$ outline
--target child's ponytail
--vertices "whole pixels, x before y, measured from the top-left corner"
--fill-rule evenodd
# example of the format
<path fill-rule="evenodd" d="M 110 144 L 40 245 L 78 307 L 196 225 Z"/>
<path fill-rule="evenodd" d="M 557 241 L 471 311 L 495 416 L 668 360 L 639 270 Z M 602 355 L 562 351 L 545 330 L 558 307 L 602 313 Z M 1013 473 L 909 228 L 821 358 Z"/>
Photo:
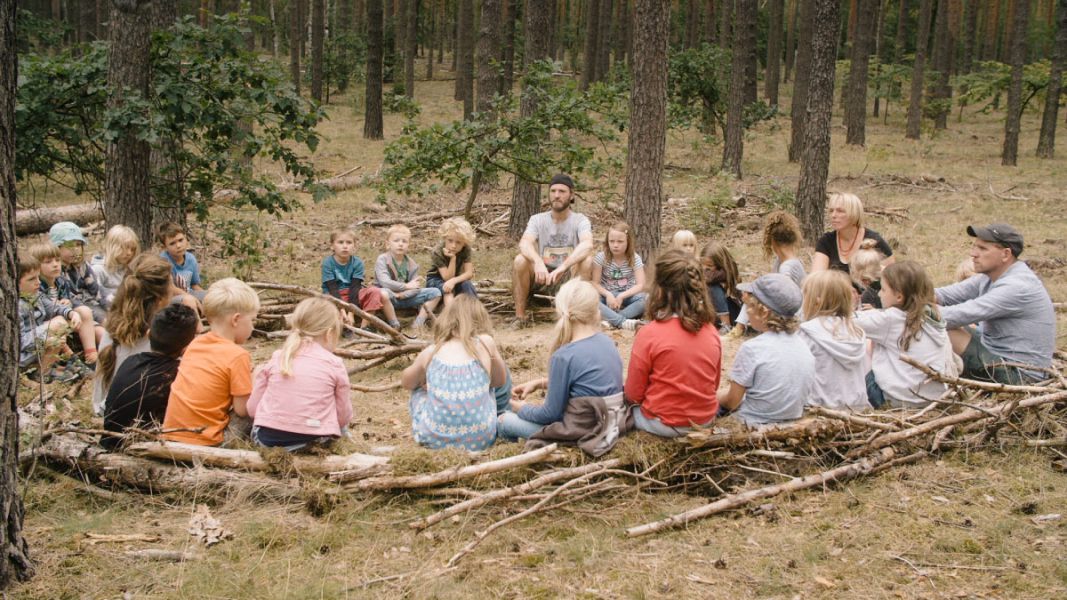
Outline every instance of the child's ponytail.
<path fill-rule="evenodd" d="M 574 324 L 579 323 L 587 325 L 595 325 L 599 319 L 599 296 L 595 288 L 589 283 L 579 279 L 573 279 L 564 284 L 555 297 L 556 311 L 559 317 L 553 331 L 554 335 L 550 353 L 553 353 L 562 346 L 572 341 Z"/>
<path fill-rule="evenodd" d="M 299 303 L 294 311 L 291 321 L 291 331 L 281 349 L 279 359 L 279 367 L 282 374 L 286 376 L 292 376 L 293 372 L 292 367 L 295 358 L 304 344 L 322 336 L 335 343 L 340 335 L 342 323 L 339 313 L 332 303 L 324 298 L 314 297 L 305 299 Z"/>

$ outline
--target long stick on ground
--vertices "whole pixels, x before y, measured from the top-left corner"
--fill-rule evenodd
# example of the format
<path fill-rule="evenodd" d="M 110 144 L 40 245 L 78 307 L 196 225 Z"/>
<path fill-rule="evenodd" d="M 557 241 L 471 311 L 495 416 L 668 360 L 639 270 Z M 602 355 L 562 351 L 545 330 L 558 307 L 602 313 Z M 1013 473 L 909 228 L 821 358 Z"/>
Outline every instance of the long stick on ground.
<path fill-rule="evenodd" d="M 844 430 L 844 424 L 840 421 L 813 419 L 804 419 L 793 423 L 785 424 L 754 431 L 737 431 L 721 433 L 705 430 L 696 430 L 689 433 L 683 441 L 696 448 L 762 446 L 767 442 L 832 437 Z"/>
<path fill-rule="evenodd" d="M 788 482 L 747 491 L 742 493 L 729 495 L 707 505 L 681 513 L 659 521 L 627 529 L 627 537 L 635 537 L 652 533 L 665 529 L 685 525 L 691 521 L 703 518 L 728 510 L 740 507 L 758 500 L 822 485 L 835 481 L 846 479 L 869 472 L 878 465 L 893 458 L 895 452 L 891 449 L 885 449 L 880 453 L 855 463 L 850 463 L 825 472 L 794 479 Z"/>
<path fill-rule="evenodd" d="M 249 286 L 256 289 L 283 291 L 311 297 L 321 297 L 326 299 L 342 309 L 373 324 L 378 330 L 387 334 L 396 342 L 400 344 L 407 344 L 408 340 L 397 330 L 373 314 L 365 312 L 355 304 L 343 301 L 328 294 L 325 294 L 296 285 L 286 284 L 279 284 L 268 282 L 249 282 Z"/>
<path fill-rule="evenodd" d="M 451 468 L 439 472 L 424 475 L 377 477 L 360 480 L 345 486 L 349 490 L 363 491 L 374 490 L 432 487 L 477 476 L 511 469 L 544 461 L 557 449 L 557 444 L 551 444 L 540 449 L 510 457 L 478 464 Z M 342 483 L 352 481 L 346 472 L 330 473 L 329 479 Z"/>
<path fill-rule="evenodd" d="M 522 495 L 539 488 L 562 480 L 582 476 L 590 473 L 613 468 L 622 465 L 621 459 L 611 459 L 606 461 L 553 471 L 525 483 L 511 487 L 495 490 L 456 504 L 438 512 L 413 522 L 408 525 L 415 529 L 423 529 L 440 522 L 452 516 L 481 507 L 492 502 L 504 500 L 517 496 Z"/>
<path fill-rule="evenodd" d="M 914 367 L 933 379 L 950 385 L 971 388 L 996 393 L 1030 393 L 1043 394 L 1048 392 L 1049 388 L 1045 387 L 1025 385 L 1013 385 L 991 382 L 986 382 L 945 375 L 916 360 L 909 356 L 901 354 L 900 357 L 902 361 Z"/>
<path fill-rule="evenodd" d="M 859 425 L 865 428 L 870 428 L 888 431 L 897 431 L 901 428 L 896 425 L 882 422 L 846 412 L 834 410 L 819 406 L 811 406 L 806 410 L 818 415 Z"/>
<path fill-rule="evenodd" d="M 203 464 L 207 466 L 244 469 L 254 471 L 271 471 L 275 468 L 256 451 L 228 449 L 195 445 L 173 442 L 144 442 L 132 444 L 125 449 L 126 453 L 136 456 L 168 460 L 178 462 Z M 303 473 L 326 473 L 344 471 L 354 477 L 358 471 L 365 477 L 377 474 L 388 469 L 389 458 L 358 453 L 343 456 L 329 456 L 321 457 L 290 455 L 294 470 Z"/>

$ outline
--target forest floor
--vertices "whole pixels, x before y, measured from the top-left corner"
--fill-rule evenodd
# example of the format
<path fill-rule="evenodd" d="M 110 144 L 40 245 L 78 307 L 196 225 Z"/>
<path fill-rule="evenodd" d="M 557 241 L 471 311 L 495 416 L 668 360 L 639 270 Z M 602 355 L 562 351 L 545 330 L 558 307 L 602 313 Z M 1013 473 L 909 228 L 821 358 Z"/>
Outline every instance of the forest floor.
<path fill-rule="evenodd" d="M 1034 519 L 1038 515 L 1067 512 L 1067 476 L 1053 468 L 1049 450 L 1006 448 L 971 453 L 960 451 L 823 490 L 774 499 L 774 509 L 756 516 L 740 511 L 693 523 L 684 529 L 636 539 L 626 539 L 623 530 L 706 502 L 680 492 L 623 494 L 610 501 L 594 498 L 522 520 L 493 534 L 454 570 L 437 572 L 455 552 L 503 514 L 500 508 L 484 509 L 418 534 L 406 523 L 437 509 L 432 501 L 416 494 L 352 496 L 319 517 L 299 505 L 271 505 L 235 498 L 210 509 L 235 537 L 200 552 L 200 559 L 180 564 L 144 562 L 124 556 L 124 550 L 149 547 L 196 550 L 197 544 L 186 531 L 196 495 L 92 494 L 83 483 L 37 465 L 25 482 L 26 530 L 38 576 L 10 591 L 11 598 L 204 598 L 527 597 L 644 598 L 689 597 L 1049 598 L 1067 596 L 1067 519 Z M 1003 115 L 967 112 L 944 132 L 925 131 L 921 141 L 904 140 L 901 107 L 893 105 L 887 123 L 869 120 L 866 148 L 846 148 L 840 115 L 835 114 L 829 188 L 858 194 L 870 210 L 869 226 L 881 232 L 899 255 L 924 262 L 938 284 L 948 283 L 970 247 L 965 225 L 1007 220 L 1023 231 L 1028 245 L 1023 256 L 1044 279 L 1055 302 L 1067 301 L 1066 149 L 1053 161 L 1033 158 L 1040 114 L 1025 115 L 1018 168 L 1000 167 Z M 694 132 L 670 132 L 668 140 L 664 234 L 683 226 L 696 231 L 702 243 L 714 237 L 731 247 L 746 279 L 769 268 L 760 248 L 759 219 L 796 186 L 798 166 L 785 161 L 790 122 L 783 116 L 746 134 L 743 181 L 716 176 L 722 146 L 705 144 Z M 424 200 L 392 198 L 386 206 L 376 204 L 371 188 L 349 190 L 285 216 L 258 218 L 272 244 L 252 279 L 318 287 L 320 259 L 328 253 L 328 234 L 334 226 L 403 213 L 414 226 L 413 255 L 425 267 L 438 224 L 419 220 L 419 215 L 461 205 L 466 194 L 445 194 Z M 362 118 L 349 97 L 336 98 L 321 129 L 326 138 L 312 160 L 326 177 L 358 166 L 365 175 L 380 168 L 385 143 L 362 140 Z M 355 435 L 371 443 L 412 446 L 405 394 L 398 392 L 355 395 Z M 497 338 L 517 383 L 542 374 L 547 363 L 548 317 L 521 333 L 505 328 L 501 315 Z M 475 243 L 476 279 L 508 280 L 514 248 L 498 222 Z M 602 192 L 584 193 L 574 208 L 592 218 L 597 239 L 620 214 L 623 173 L 617 173 Z M 452 81 L 418 82 L 421 122 L 458 118 L 461 109 L 452 99 Z M 208 282 L 232 274 L 212 233 L 194 226 L 194 246 Z M 510 179 L 480 196 L 477 221 L 490 223 L 510 202 Z M 360 227 L 358 254 L 369 266 L 384 247 L 384 227 Z M 371 385 L 396 381 L 407 360 L 403 359 L 357 376 L 356 382 Z M 156 543 L 90 544 L 86 534 L 156 534 Z M 257 364 L 281 344 L 255 339 L 249 345 Z M 626 361 L 633 333 L 611 333 Z M 400 116 L 386 116 L 386 142 L 399 134 Z M 1058 345 L 1067 345 L 1067 314 L 1059 312 Z M 89 426 L 86 390 L 74 410 Z M 739 342 L 724 342 L 726 373 Z M 58 193 L 37 201 L 50 204 L 72 201 Z"/>

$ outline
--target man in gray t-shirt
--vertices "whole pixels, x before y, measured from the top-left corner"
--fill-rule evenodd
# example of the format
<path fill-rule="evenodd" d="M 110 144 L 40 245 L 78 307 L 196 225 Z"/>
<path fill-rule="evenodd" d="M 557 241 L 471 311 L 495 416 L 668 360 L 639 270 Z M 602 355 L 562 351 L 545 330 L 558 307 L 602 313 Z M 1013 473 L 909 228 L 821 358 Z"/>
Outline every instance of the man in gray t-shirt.
<path fill-rule="evenodd" d="M 970 253 L 977 273 L 965 281 L 937 289 L 936 296 L 941 307 L 941 315 L 949 328 L 949 336 L 953 349 L 963 360 L 965 377 L 1015 384 L 1045 377 L 1043 371 L 1002 364 L 1012 363 L 1044 368 L 1050 368 L 1055 347 L 1056 323 L 1054 308 L 1048 293 L 1040 279 L 1018 257 L 1023 249 L 1023 236 L 1009 224 L 996 223 L 985 227 L 969 226 L 966 231 L 974 240 Z"/>
<path fill-rule="evenodd" d="M 525 312 L 527 302 L 534 285 L 550 289 L 575 276 L 588 280 L 591 275 L 591 258 L 593 247 L 591 225 L 588 218 L 571 210 L 574 182 L 568 175 L 558 174 L 552 178 L 549 189 L 550 210 L 531 217 L 519 244 L 519 253 L 514 259 L 512 279 L 513 283 L 516 321 L 521 324 L 528 322 Z"/>

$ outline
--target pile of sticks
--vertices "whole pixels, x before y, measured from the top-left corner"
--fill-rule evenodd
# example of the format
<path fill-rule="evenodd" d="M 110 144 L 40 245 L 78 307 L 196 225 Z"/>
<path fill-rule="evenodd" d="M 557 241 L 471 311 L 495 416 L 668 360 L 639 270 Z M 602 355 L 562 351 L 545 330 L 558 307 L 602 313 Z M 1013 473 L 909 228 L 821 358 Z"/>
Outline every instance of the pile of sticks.
<path fill-rule="evenodd" d="M 494 531 L 520 519 L 592 497 L 608 498 L 640 491 L 679 490 L 710 497 L 712 501 L 652 523 L 634 525 L 625 531 L 631 537 L 659 532 L 772 497 L 874 474 L 955 448 L 985 448 L 1003 445 L 1034 447 L 1067 460 L 1061 448 L 1067 448 L 1067 381 L 1061 368 L 1048 370 L 1048 380 L 1032 385 L 991 384 L 942 375 L 922 366 L 930 378 L 947 382 L 950 390 L 921 411 L 888 411 L 857 414 L 813 407 L 797 422 L 753 430 L 726 419 L 711 429 L 694 431 L 680 440 L 663 440 L 638 432 L 622 439 L 611 454 L 590 463 L 575 450 L 548 447 L 493 460 L 470 454 L 463 463 L 437 472 L 411 475 L 395 472 L 388 451 L 322 457 L 298 456 L 271 462 L 258 452 L 207 448 L 155 441 L 128 443 L 124 452 L 106 453 L 93 443 L 94 431 L 55 432 L 20 458 L 23 463 L 41 461 L 81 475 L 87 482 L 154 491 L 196 488 L 199 495 L 240 493 L 293 501 L 303 500 L 310 481 L 318 491 L 333 495 L 416 491 L 446 505 L 435 513 L 412 520 L 410 527 L 423 530 L 470 513 L 505 510 L 507 515 L 492 521 L 447 562 L 450 569 Z"/>

